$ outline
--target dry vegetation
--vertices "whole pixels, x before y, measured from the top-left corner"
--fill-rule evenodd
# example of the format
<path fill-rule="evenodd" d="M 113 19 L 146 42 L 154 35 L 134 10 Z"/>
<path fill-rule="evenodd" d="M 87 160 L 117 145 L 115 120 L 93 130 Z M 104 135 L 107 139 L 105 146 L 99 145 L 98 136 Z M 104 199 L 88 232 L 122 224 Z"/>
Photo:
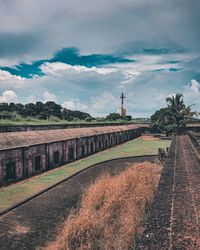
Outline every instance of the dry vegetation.
<path fill-rule="evenodd" d="M 84 191 L 80 205 L 80 208 L 76 211 L 72 211 L 70 215 L 65 223 L 63 228 L 57 238 L 56 242 L 50 244 L 46 249 L 51 250 L 59 249 L 74 250 L 95 250 L 99 249 L 108 250 L 116 249 L 120 250 L 130 249 L 134 249 L 135 240 L 142 231 L 143 229 L 141 225 L 148 207 L 153 198 L 155 190 L 158 184 L 162 167 L 159 165 L 146 162 L 135 164 L 120 174 L 115 176 L 110 176 L 108 173 L 103 175 Z"/>

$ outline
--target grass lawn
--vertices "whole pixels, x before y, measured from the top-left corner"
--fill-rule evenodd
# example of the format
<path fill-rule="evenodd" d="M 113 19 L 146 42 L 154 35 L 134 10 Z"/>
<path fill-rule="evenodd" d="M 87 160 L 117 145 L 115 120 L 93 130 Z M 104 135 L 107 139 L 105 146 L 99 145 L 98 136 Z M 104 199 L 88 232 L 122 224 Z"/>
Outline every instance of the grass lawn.
<path fill-rule="evenodd" d="M 131 122 L 129 122 L 124 120 L 114 121 L 96 121 L 96 120 L 89 122 L 82 120 L 74 121 L 60 120 L 56 121 L 52 120 L 42 120 L 34 118 L 30 118 L 29 120 L 28 118 L 26 119 L 16 120 L 0 119 L 0 126 L 6 126 L 10 125 L 14 126 L 17 125 L 21 126 L 26 125 L 70 125 L 83 124 L 87 125 L 93 124 L 97 124 L 101 125 L 105 123 L 115 123 L 117 124 L 122 123 L 126 124 Z"/>
<path fill-rule="evenodd" d="M 122 157 L 136 156 L 156 154 L 159 147 L 163 147 L 165 148 L 170 145 L 170 141 L 158 140 L 147 140 L 139 138 L 106 150 L 85 158 L 52 170 L 31 178 L 9 186 L 0 188 L 0 211 L 10 207 L 15 204 L 27 198 L 67 177 L 87 167 L 100 162 L 107 160 L 114 159 Z"/>

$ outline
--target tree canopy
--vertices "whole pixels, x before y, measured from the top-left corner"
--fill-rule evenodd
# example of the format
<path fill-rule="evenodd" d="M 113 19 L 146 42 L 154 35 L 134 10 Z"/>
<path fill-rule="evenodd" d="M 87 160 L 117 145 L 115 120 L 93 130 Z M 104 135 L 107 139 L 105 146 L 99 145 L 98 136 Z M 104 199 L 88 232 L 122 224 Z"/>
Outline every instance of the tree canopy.
<path fill-rule="evenodd" d="M 151 117 L 151 127 L 155 130 L 161 131 L 165 130 L 167 134 L 173 130 L 175 130 L 179 133 L 180 127 L 184 127 L 188 121 L 192 120 L 195 115 L 197 116 L 198 112 L 190 110 L 192 105 L 187 106 L 184 102 L 183 95 L 178 93 L 176 94 L 166 98 L 167 106 L 168 107 L 162 108 L 154 113 Z"/>
<path fill-rule="evenodd" d="M 64 119 L 70 121 L 74 120 L 72 119 L 84 120 L 88 118 L 92 119 L 91 115 L 87 113 L 79 111 L 74 111 L 64 108 L 62 108 L 62 106 L 51 101 L 49 101 L 45 103 L 40 102 L 24 104 L 20 103 L 9 103 L 11 104 L 5 103 L 0 103 L 0 113 L 3 114 L 2 112 L 6 113 L 7 117 L 10 111 L 10 113 L 15 113 L 20 116 L 24 118 L 29 117 L 33 117 L 41 119 L 47 119 L 51 117 L 56 117 L 60 119 Z"/>
<path fill-rule="evenodd" d="M 106 116 L 106 120 L 116 120 L 121 119 L 121 118 L 120 114 L 116 113 L 110 113 L 110 114 Z"/>

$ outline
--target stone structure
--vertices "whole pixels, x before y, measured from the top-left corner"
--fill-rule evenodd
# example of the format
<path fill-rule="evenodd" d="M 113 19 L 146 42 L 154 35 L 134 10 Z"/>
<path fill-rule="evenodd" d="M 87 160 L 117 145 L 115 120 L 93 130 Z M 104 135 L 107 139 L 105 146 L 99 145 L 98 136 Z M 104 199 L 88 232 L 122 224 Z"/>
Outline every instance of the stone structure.
<path fill-rule="evenodd" d="M 120 115 L 123 119 L 124 118 L 126 117 L 126 108 L 124 106 L 124 101 L 125 97 L 123 93 L 122 93 L 120 97 L 121 99 Z"/>
<path fill-rule="evenodd" d="M 0 136 L 0 185 L 20 180 L 62 165 L 69 162 L 79 159 L 94 153 L 105 149 L 140 136 L 142 128 L 136 125 L 125 125 L 121 126 L 111 126 L 87 128 L 63 129 L 52 130 L 36 131 L 1 133 Z"/>
<path fill-rule="evenodd" d="M 68 124 L 59 124 L 41 125 L 0 125 L 0 133 L 15 132 L 29 131 L 46 130 L 60 129 L 75 128 L 79 128 L 94 127 L 105 126 L 109 126 L 124 125 L 124 123 L 110 123 L 112 122 L 106 123 L 101 123 L 101 124 L 91 122 L 93 123 L 86 123 Z M 147 124 L 143 124 L 144 126 Z"/>

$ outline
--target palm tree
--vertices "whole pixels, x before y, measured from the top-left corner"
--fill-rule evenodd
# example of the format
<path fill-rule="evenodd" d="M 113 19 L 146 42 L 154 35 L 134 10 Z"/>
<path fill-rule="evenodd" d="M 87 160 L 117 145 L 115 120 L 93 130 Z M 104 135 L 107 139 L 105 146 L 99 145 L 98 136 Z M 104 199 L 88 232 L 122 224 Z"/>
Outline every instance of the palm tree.
<path fill-rule="evenodd" d="M 195 111 L 196 112 L 191 111 L 191 106 L 193 105 L 187 106 L 184 104 L 183 95 L 179 93 L 175 94 L 177 95 L 173 95 L 170 97 L 166 98 L 168 109 L 167 114 L 168 112 L 169 117 L 173 124 L 176 128 L 178 134 L 180 131 L 180 127 L 185 125 L 188 120 L 191 120 L 194 115 L 198 115 L 199 114 Z"/>
<path fill-rule="evenodd" d="M 173 122 L 169 114 L 169 108 L 167 107 L 164 108 L 160 108 L 162 109 L 156 111 L 151 117 L 151 124 L 150 124 L 152 131 L 156 131 L 163 132 L 165 131 L 167 137 L 172 132 L 173 128 L 172 123 L 173 125 Z"/>

